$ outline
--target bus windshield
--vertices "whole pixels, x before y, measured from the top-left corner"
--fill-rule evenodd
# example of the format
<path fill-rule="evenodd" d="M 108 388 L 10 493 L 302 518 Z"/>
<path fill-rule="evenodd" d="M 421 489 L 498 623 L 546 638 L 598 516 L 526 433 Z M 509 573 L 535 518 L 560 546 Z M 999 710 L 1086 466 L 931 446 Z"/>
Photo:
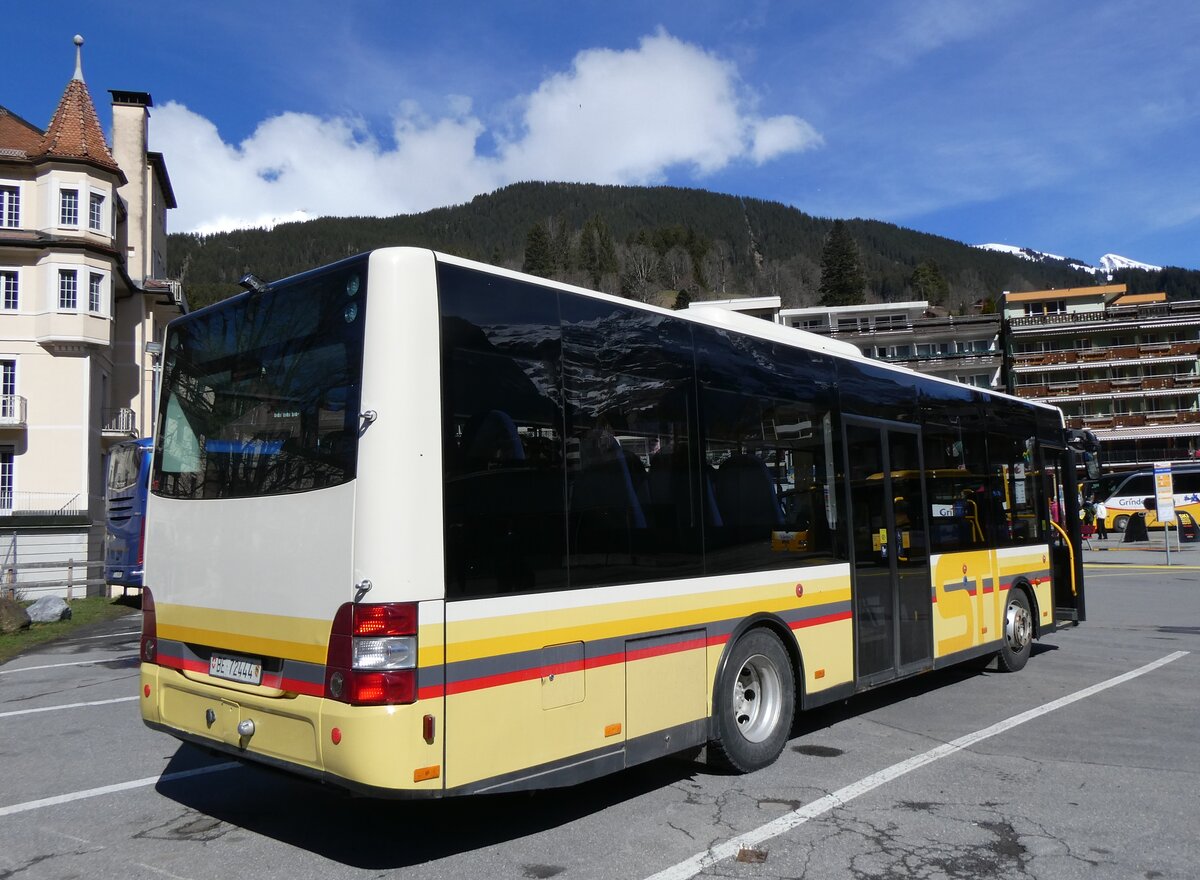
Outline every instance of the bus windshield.
<path fill-rule="evenodd" d="M 171 325 L 167 335 L 164 382 L 152 491 L 161 496 L 186 499 L 232 498 L 295 493 L 338 485 L 354 478 L 356 467 L 367 262 L 358 258 L 282 282 L 261 293 L 243 294 Z"/>

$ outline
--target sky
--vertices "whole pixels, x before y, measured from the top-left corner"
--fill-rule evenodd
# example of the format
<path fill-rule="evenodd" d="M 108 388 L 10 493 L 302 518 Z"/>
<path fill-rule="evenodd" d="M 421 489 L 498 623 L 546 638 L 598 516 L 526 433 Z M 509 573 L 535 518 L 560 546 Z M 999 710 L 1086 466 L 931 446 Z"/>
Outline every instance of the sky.
<path fill-rule="evenodd" d="M 59 0 L 55 4 L 6 3 L 7 58 L 0 84 L 0 105 L 45 128 L 74 69 L 74 34 L 84 36 L 83 71 L 103 126 L 111 126 L 109 89 L 151 93 L 150 148 L 163 153 L 179 207 L 168 215 L 169 230 L 205 232 L 323 216 L 389 216 L 462 203 L 516 181 L 534 180 L 681 186 L 777 201 L 819 217 L 876 219 L 966 242 L 1018 245 L 1096 264 L 1108 252 L 1148 263 L 1200 269 L 1200 4 L 1192 0 L 795 0 L 789 3 L 760 0 L 417 2 L 409 0 L 202 0 Z"/>

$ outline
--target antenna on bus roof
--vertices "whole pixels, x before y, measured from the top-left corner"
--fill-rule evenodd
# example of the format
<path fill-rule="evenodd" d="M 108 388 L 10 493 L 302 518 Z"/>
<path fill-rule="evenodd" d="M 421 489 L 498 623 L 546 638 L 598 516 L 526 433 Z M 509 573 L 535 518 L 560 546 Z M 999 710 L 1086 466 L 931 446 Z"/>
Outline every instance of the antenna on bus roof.
<path fill-rule="evenodd" d="M 239 285 L 249 291 L 260 294 L 265 292 L 268 288 L 268 284 L 252 273 L 247 273 L 238 281 Z"/>

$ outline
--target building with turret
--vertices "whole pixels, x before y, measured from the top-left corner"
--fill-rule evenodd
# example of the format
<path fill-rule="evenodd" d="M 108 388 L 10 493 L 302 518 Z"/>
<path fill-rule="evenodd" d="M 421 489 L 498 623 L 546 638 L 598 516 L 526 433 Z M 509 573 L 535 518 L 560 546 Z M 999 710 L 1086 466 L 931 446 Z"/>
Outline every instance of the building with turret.
<path fill-rule="evenodd" d="M 187 309 L 180 285 L 166 278 L 166 212 L 176 204 L 163 156 L 148 150 L 149 93 L 112 90 L 112 142 L 106 138 L 83 74 L 80 37 L 76 37 L 75 70 L 44 130 L 0 105 L 0 518 L 0 568 L 10 582 L 23 563 L 41 556 L 100 560 L 103 529 L 104 457 L 113 443 L 151 434 L 158 361 L 165 322 Z"/>

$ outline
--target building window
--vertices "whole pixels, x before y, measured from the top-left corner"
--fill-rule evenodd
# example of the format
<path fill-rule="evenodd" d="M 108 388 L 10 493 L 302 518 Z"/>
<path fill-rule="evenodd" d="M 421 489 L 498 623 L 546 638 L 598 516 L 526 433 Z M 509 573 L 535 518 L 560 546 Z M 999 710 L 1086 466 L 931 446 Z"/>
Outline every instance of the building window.
<path fill-rule="evenodd" d="M 93 231 L 99 232 L 103 231 L 104 226 L 103 221 L 103 214 L 105 199 L 103 194 L 95 193 L 90 194 L 89 219 L 89 228 Z"/>
<path fill-rule="evenodd" d="M 76 310 L 78 306 L 77 275 L 76 270 L 59 270 L 58 307 L 61 310 Z"/>
<path fill-rule="evenodd" d="M 0 186 L 0 227 L 16 228 L 20 226 L 20 189 L 15 186 Z"/>
<path fill-rule="evenodd" d="M 16 363 L 14 359 L 0 360 L 0 419 L 7 424 L 18 414 L 18 406 L 16 396 Z"/>
<path fill-rule="evenodd" d="M 0 510 L 13 510 L 14 483 L 14 450 L 10 447 L 0 449 Z"/>
<path fill-rule="evenodd" d="M 15 270 L 0 271 L 0 308 L 7 311 L 15 311 L 19 309 L 19 273 Z"/>
<path fill-rule="evenodd" d="M 89 278 L 89 311 L 93 313 L 99 313 L 101 309 L 102 295 L 104 276 L 97 273 L 90 273 Z"/>
<path fill-rule="evenodd" d="M 79 226 L 79 195 L 78 190 L 62 189 L 60 193 L 60 226 Z"/>

